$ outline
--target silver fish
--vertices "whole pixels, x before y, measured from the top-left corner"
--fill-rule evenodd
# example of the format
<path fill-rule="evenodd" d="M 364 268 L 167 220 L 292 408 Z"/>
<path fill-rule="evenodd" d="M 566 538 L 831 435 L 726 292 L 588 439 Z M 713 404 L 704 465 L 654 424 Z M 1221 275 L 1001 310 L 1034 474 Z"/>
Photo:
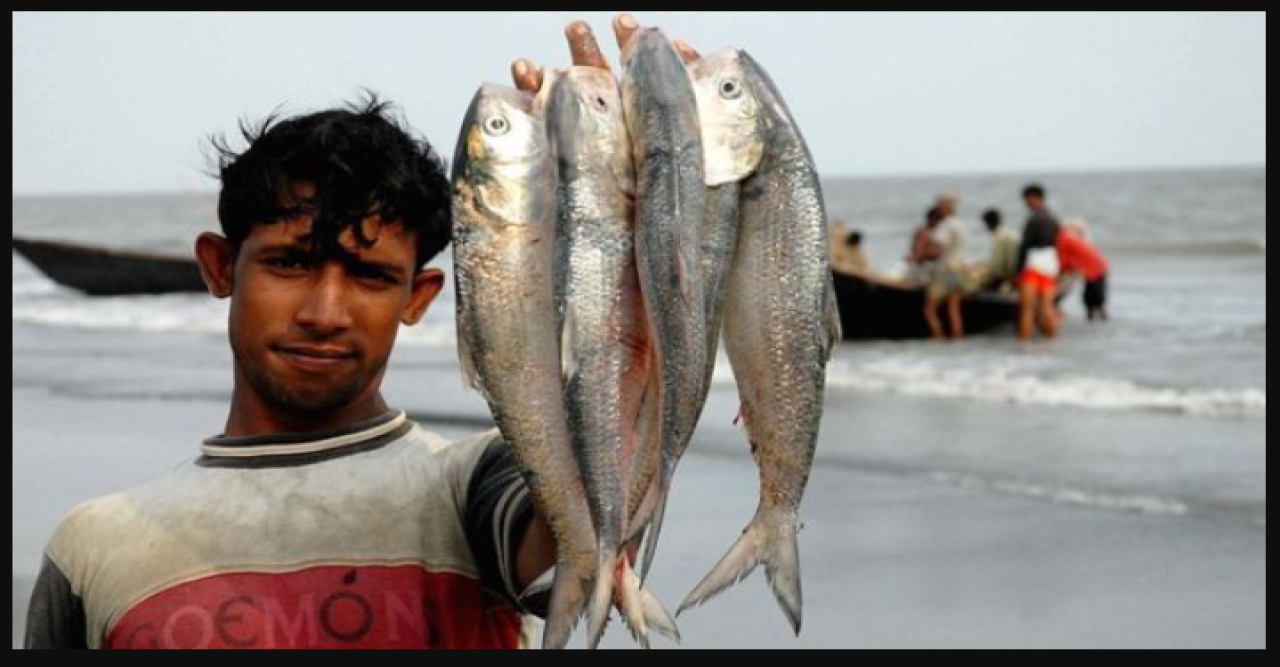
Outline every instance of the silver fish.
<path fill-rule="evenodd" d="M 706 186 L 704 209 L 699 232 L 699 262 L 704 290 L 704 309 L 706 320 L 706 348 L 704 381 L 700 395 L 705 403 L 714 374 L 721 326 L 725 286 L 737 241 L 740 182 L 757 169 L 763 152 L 764 128 L 759 105 L 750 87 L 746 84 L 737 49 L 727 49 L 695 61 L 687 69 L 693 83 L 702 135 Z M 646 496 L 635 491 L 630 509 L 636 527 L 643 528 L 656 503 L 656 491 Z M 640 487 L 651 481 L 643 476 L 634 480 Z M 650 462 L 647 469 L 656 470 L 658 462 Z"/>
<path fill-rule="evenodd" d="M 746 80 L 739 50 L 727 49 L 695 61 L 689 68 L 697 99 L 703 141 L 707 190 L 700 234 L 700 264 L 704 288 L 706 323 L 706 372 L 702 395 L 704 400 L 710 388 L 715 366 L 721 327 L 726 285 L 737 244 L 740 188 L 741 182 L 757 169 L 763 157 L 765 132 L 760 103 Z"/>
<path fill-rule="evenodd" d="M 757 171 L 744 181 L 741 194 L 740 235 L 730 276 L 725 311 L 725 341 L 742 402 L 742 413 L 761 480 L 761 496 L 755 517 L 729 552 L 683 602 L 681 612 L 706 601 L 741 580 L 762 563 L 777 600 L 797 635 L 802 624 L 802 597 L 797 534 L 800 527 L 799 507 L 810 475 L 822 415 L 826 367 L 840 339 L 839 321 L 828 260 L 826 211 L 816 167 L 794 119 L 775 85 L 761 67 L 744 52 L 740 55 L 748 83 L 760 101 L 766 124 L 765 151 Z"/>
<path fill-rule="evenodd" d="M 589 647 L 599 645 L 615 593 L 632 633 L 647 647 L 649 625 L 672 635 L 675 622 L 639 584 L 620 550 L 627 519 L 627 478 L 639 448 L 638 420 L 650 365 L 648 333 L 636 264 L 635 245 L 635 174 L 617 83 L 609 71 L 593 67 L 572 67 L 559 76 L 550 95 L 546 114 L 558 170 L 558 219 L 555 272 L 565 399 L 570 435 L 582 475 L 597 541 L 597 571 L 588 616 Z"/>
<path fill-rule="evenodd" d="M 557 562 L 543 647 L 564 648 L 585 606 L 595 570 L 594 536 L 572 447 L 561 386 L 560 340 L 556 326 L 553 281 L 556 215 L 556 175 L 543 115 L 534 96 L 506 88 L 485 85 L 476 93 L 463 123 L 453 165 L 454 260 L 456 276 L 459 353 L 466 381 L 484 395 L 504 438 L 517 455 L 529 488 L 551 528 L 557 544 Z"/>
<path fill-rule="evenodd" d="M 703 152 L 695 92 L 683 63 L 665 36 L 657 29 L 643 28 L 633 35 L 623 50 L 622 102 L 636 162 L 637 184 L 637 224 L 636 245 L 641 288 L 649 319 L 656 378 L 656 433 L 663 449 L 657 472 L 637 470 L 641 487 L 645 476 L 656 474 L 655 503 L 648 529 L 642 573 L 646 575 L 657 546 L 666 500 L 677 463 L 687 447 L 704 405 L 700 397 L 706 371 L 706 317 L 699 259 L 699 234 L 705 199 Z"/>

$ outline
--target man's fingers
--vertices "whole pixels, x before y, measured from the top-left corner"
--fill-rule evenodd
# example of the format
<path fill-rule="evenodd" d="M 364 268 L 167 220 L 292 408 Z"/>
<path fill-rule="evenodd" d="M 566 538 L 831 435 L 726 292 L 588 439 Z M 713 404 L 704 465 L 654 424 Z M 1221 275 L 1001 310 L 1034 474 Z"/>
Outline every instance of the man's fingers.
<path fill-rule="evenodd" d="M 589 25 L 583 21 L 575 21 L 566 27 L 565 33 L 570 49 L 573 64 L 577 66 L 595 67 L 607 70 L 610 69 L 608 61 L 603 54 L 597 41 Z"/>
<path fill-rule="evenodd" d="M 673 40 L 671 44 L 686 65 L 694 63 L 701 58 L 700 54 L 686 42 L 682 40 Z"/>
<path fill-rule="evenodd" d="M 534 85 L 533 92 L 537 92 L 541 90 L 544 84 L 544 76 L 545 72 L 544 69 L 535 65 L 533 68 L 533 79 Z"/>
<path fill-rule="evenodd" d="M 637 21 L 630 14 L 622 13 L 617 16 L 613 22 L 613 27 L 618 47 L 620 50 L 625 49 L 626 45 L 630 38 L 640 27 Z"/>
<path fill-rule="evenodd" d="M 540 90 L 543 80 L 543 71 L 530 61 L 526 59 L 519 59 L 512 64 L 511 71 L 513 81 L 517 89 L 535 94 Z"/>

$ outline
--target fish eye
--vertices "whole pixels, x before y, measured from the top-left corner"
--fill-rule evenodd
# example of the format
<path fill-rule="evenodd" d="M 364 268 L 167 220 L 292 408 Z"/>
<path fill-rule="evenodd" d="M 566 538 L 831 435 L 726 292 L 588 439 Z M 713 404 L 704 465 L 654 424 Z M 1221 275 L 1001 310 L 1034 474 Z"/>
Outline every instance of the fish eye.
<path fill-rule="evenodd" d="M 719 86 L 719 91 L 722 98 L 727 99 L 735 99 L 741 96 L 743 91 L 741 83 L 735 79 L 724 79 Z"/>
<path fill-rule="evenodd" d="M 510 124 L 508 120 L 501 116 L 494 116 L 485 120 L 483 124 L 484 131 L 491 136 L 500 136 L 507 133 L 510 129 Z"/>

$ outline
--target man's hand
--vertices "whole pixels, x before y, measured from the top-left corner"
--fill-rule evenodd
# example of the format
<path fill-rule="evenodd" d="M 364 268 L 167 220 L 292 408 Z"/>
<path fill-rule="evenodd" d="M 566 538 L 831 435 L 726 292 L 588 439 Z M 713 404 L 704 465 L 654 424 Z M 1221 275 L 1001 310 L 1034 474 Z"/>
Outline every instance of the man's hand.
<path fill-rule="evenodd" d="M 565 28 L 565 35 L 568 43 L 573 65 L 577 66 L 596 67 L 611 71 L 610 63 L 604 55 L 590 26 L 585 21 L 574 21 Z M 512 64 L 511 71 L 513 82 L 518 89 L 535 94 L 540 91 L 545 81 L 545 71 L 534 62 L 522 58 Z M 613 22 L 613 29 L 617 45 L 620 50 L 624 49 L 630 38 L 641 26 L 630 14 L 623 13 L 618 15 Z M 672 45 L 687 65 L 701 58 L 698 52 L 682 40 L 673 40 Z"/>

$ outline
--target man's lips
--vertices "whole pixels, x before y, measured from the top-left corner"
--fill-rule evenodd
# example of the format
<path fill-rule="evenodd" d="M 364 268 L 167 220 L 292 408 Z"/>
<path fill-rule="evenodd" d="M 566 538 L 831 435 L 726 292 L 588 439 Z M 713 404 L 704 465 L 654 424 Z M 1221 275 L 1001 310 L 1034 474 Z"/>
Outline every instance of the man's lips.
<path fill-rule="evenodd" d="M 304 370 L 319 371 L 330 370 L 356 359 L 356 353 L 348 349 L 329 346 L 283 345 L 274 347 L 275 352 L 291 364 Z"/>

